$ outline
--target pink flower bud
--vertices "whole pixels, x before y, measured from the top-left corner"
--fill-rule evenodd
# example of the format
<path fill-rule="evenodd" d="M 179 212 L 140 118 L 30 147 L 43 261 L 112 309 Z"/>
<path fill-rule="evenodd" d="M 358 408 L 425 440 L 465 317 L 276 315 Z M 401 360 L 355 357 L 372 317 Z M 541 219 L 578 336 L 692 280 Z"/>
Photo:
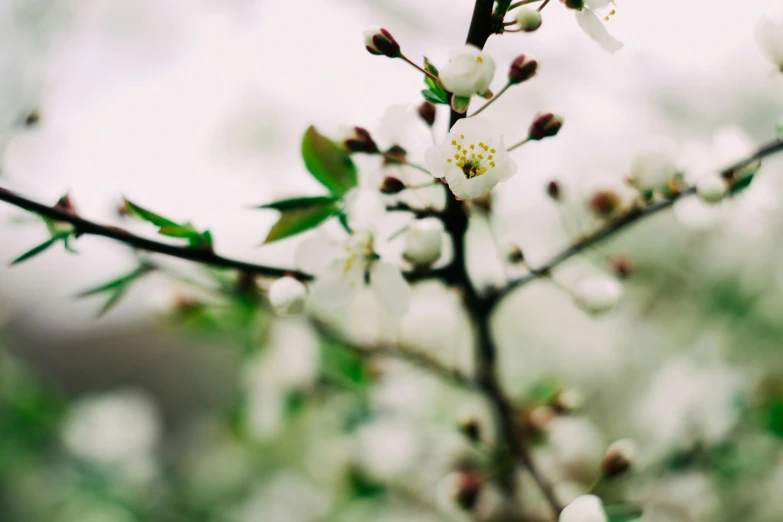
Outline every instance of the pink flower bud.
<path fill-rule="evenodd" d="M 392 58 L 397 58 L 401 56 L 401 51 L 399 45 L 391 34 L 385 29 L 378 27 L 374 27 L 364 31 L 365 46 L 371 54 L 382 55 Z"/>

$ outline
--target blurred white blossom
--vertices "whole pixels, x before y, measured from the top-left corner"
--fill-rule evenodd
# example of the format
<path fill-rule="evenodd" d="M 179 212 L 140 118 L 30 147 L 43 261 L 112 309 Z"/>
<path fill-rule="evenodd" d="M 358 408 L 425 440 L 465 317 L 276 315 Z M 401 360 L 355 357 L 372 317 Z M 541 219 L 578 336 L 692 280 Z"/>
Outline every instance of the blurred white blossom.
<path fill-rule="evenodd" d="M 303 311 L 305 302 L 307 295 L 307 290 L 303 283 L 292 277 L 282 277 L 274 282 L 270 287 L 268 293 L 268 297 L 271 305 L 276 312 L 280 314 L 297 314 Z"/>
<path fill-rule="evenodd" d="M 608 518 L 603 507 L 603 503 L 600 498 L 594 495 L 584 495 L 574 500 L 564 508 L 559 517 L 559 522 L 608 522 Z"/>
<path fill-rule="evenodd" d="M 783 72 L 783 22 L 774 22 L 764 15 L 759 22 L 756 29 L 756 34 L 759 45 L 762 51 L 769 60 L 774 65 Z"/>
<path fill-rule="evenodd" d="M 611 310 L 618 302 L 621 298 L 623 293 L 622 284 L 613 277 L 602 275 L 596 275 L 581 278 L 573 289 L 575 303 L 589 313 L 596 314 L 602 313 Z"/>

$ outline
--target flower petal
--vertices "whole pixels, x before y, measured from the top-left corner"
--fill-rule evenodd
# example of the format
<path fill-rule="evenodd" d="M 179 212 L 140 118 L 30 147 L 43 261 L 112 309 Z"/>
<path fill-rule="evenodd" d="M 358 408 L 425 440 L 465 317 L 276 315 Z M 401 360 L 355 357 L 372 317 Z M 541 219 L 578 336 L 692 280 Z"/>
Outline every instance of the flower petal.
<path fill-rule="evenodd" d="M 302 271 L 313 274 L 322 273 L 335 258 L 337 254 L 337 249 L 335 244 L 331 241 L 323 237 L 314 237 L 301 242 L 298 246 L 295 255 L 296 264 Z"/>
<path fill-rule="evenodd" d="M 478 116 L 474 117 L 459 119 L 452 128 L 447 139 L 448 144 L 454 136 L 465 135 L 465 141 L 468 142 L 488 141 L 497 137 L 495 129 L 491 122 L 487 119 Z"/>
<path fill-rule="evenodd" d="M 765 16 L 761 18 L 756 28 L 756 36 L 758 44 L 761 49 L 771 62 L 772 61 L 777 67 L 783 67 L 783 24 L 776 24 Z"/>
<path fill-rule="evenodd" d="M 340 308 L 349 305 L 355 298 L 363 284 L 363 274 L 361 266 L 358 265 L 347 271 L 343 270 L 341 266 L 323 273 L 317 277 L 310 287 L 310 292 L 313 298 L 318 305 L 324 308 Z"/>
<path fill-rule="evenodd" d="M 371 286 L 378 301 L 395 314 L 399 315 L 403 315 L 408 311 L 411 297 L 411 289 L 407 282 L 403 277 L 398 267 L 390 263 L 384 262 L 375 262 L 370 270 L 370 280 Z"/>
<path fill-rule="evenodd" d="M 446 161 L 451 155 L 452 150 L 448 147 L 444 145 L 435 145 L 425 150 L 424 162 L 426 167 L 435 178 L 443 178 L 452 165 Z"/>
<path fill-rule="evenodd" d="M 595 41 L 608 52 L 614 53 L 621 49 L 624 45 L 619 41 L 610 35 L 604 24 L 594 12 L 588 9 L 583 9 L 576 12 L 577 21 L 580 27 Z"/>

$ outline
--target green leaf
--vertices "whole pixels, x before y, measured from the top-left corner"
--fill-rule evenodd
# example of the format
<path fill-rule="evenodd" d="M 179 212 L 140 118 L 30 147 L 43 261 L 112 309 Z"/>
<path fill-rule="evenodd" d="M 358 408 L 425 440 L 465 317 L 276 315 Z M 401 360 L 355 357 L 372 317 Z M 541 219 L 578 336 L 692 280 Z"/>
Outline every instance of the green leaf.
<path fill-rule="evenodd" d="M 65 239 L 68 235 L 56 235 L 26 252 L 15 259 L 9 264 L 12 266 L 21 263 L 32 258 L 45 251 L 58 242 Z"/>
<path fill-rule="evenodd" d="M 321 197 L 315 198 L 301 198 L 293 200 L 287 200 L 263 206 L 260 208 L 277 208 L 281 213 L 279 220 L 272 228 L 264 241 L 265 244 L 292 236 L 311 229 L 317 226 L 340 211 L 340 206 L 336 199 Z"/>
<path fill-rule="evenodd" d="M 752 172 L 737 180 L 733 183 L 729 189 L 730 194 L 734 195 L 741 192 L 746 189 L 750 186 L 754 178 L 756 173 Z"/>
<path fill-rule="evenodd" d="M 143 264 L 131 272 L 108 282 L 93 288 L 81 292 L 76 296 L 80 298 L 106 293 L 110 294 L 107 300 L 98 312 L 98 317 L 102 317 L 117 305 L 130 287 L 131 284 L 144 275 L 152 271 L 154 267 L 148 264 Z"/>
<path fill-rule="evenodd" d="M 616 505 L 610 505 L 605 507 L 605 509 L 609 522 L 628 522 L 640 519 L 644 512 L 636 506 L 628 504 L 618 504 Z"/>
<path fill-rule="evenodd" d="M 426 89 L 421 91 L 424 98 L 432 103 L 436 104 L 440 104 L 449 105 L 448 97 L 443 97 L 438 94 L 430 89 Z"/>
<path fill-rule="evenodd" d="M 125 200 L 126 209 L 133 215 L 141 219 L 157 226 L 160 228 L 183 228 L 179 224 L 152 212 L 137 205 L 128 200 Z"/>
<path fill-rule="evenodd" d="M 451 101 L 451 106 L 454 111 L 461 114 L 467 112 L 470 102 L 470 97 L 452 96 Z"/>
<path fill-rule="evenodd" d="M 305 165 L 309 172 L 334 195 L 340 197 L 359 184 L 357 170 L 347 151 L 319 133 L 312 125 L 304 135 L 302 143 L 302 154 Z"/>
<path fill-rule="evenodd" d="M 339 199 L 329 196 L 317 196 L 315 197 L 309 197 L 293 198 L 282 200 L 267 204 L 261 205 L 254 208 L 263 209 L 272 209 L 282 211 L 298 210 L 311 207 L 311 206 L 325 204 L 336 203 Z"/>

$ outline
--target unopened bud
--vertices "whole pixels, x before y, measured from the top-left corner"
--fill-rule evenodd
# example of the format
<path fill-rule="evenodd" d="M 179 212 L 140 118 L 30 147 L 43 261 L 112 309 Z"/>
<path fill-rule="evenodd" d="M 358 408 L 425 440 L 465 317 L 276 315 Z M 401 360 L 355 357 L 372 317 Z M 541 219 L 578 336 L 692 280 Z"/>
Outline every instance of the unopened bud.
<path fill-rule="evenodd" d="M 428 267 L 437 261 L 440 257 L 442 252 L 443 234 L 443 222 L 434 217 L 428 217 L 423 219 L 417 220 L 408 227 L 406 234 L 404 257 L 409 262 L 418 267 Z"/>
<path fill-rule="evenodd" d="M 584 8 L 584 0 L 562 0 L 569 9 L 580 10 Z"/>
<path fill-rule="evenodd" d="M 424 101 L 418 108 L 418 113 L 421 118 L 427 125 L 431 127 L 434 125 L 436 117 L 436 106 L 432 103 L 428 101 Z"/>
<path fill-rule="evenodd" d="M 24 124 L 27 127 L 33 127 L 37 125 L 40 121 L 41 117 L 40 110 L 36 109 L 32 111 L 25 117 Z"/>
<path fill-rule="evenodd" d="M 54 206 L 55 209 L 71 214 L 76 215 L 76 210 L 71 199 L 70 194 L 66 194 L 62 196 Z"/>
<path fill-rule="evenodd" d="M 532 78 L 537 73 L 538 64 L 536 60 L 528 58 L 524 55 L 520 55 L 511 64 L 508 75 L 509 83 L 514 84 L 518 84 L 526 81 Z"/>
<path fill-rule="evenodd" d="M 719 176 L 711 175 L 700 180 L 696 184 L 696 191 L 699 198 L 704 202 L 712 204 L 720 202 L 725 196 L 727 194 L 728 188 L 726 180 Z"/>
<path fill-rule="evenodd" d="M 307 297 L 307 290 L 304 284 L 293 277 L 286 276 L 277 280 L 270 286 L 268 294 L 269 301 L 275 311 L 279 314 L 284 315 L 297 314 L 303 311 L 305 302 Z"/>
<path fill-rule="evenodd" d="M 590 209 L 598 218 L 609 218 L 615 216 L 622 208 L 623 202 L 621 196 L 613 190 L 600 190 L 593 194 L 588 203 Z"/>
<path fill-rule="evenodd" d="M 402 147 L 398 145 L 392 145 L 384 154 L 384 166 L 385 166 L 403 163 L 406 161 L 407 155 L 407 151 Z"/>
<path fill-rule="evenodd" d="M 395 177 L 388 176 L 383 179 L 380 188 L 380 192 L 387 195 L 393 195 L 405 190 L 406 186 L 402 181 Z"/>
<path fill-rule="evenodd" d="M 580 280 L 573 292 L 576 304 L 586 311 L 593 314 L 599 314 L 607 311 L 611 309 L 615 306 L 622 296 L 623 290 L 622 286 L 616 279 L 605 276 L 592 276 Z"/>
<path fill-rule="evenodd" d="M 555 412 L 551 407 L 544 405 L 536 406 L 529 410 L 527 416 L 527 424 L 534 432 L 543 433 L 547 431 L 551 422 L 555 419 Z"/>
<path fill-rule="evenodd" d="M 506 246 L 506 259 L 511 263 L 520 263 L 524 261 L 524 255 L 520 247 L 515 243 L 508 243 Z"/>
<path fill-rule="evenodd" d="M 627 257 L 623 256 L 617 256 L 610 259 L 609 262 L 610 266 L 614 272 L 619 278 L 624 279 L 628 278 L 632 273 L 635 267 L 635 265 L 633 261 Z"/>
<path fill-rule="evenodd" d="M 553 401 L 553 406 L 556 412 L 562 414 L 570 414 L 580 409 L 584 402 L 584 398 L 579 391 L 572 389 L 563 389 L 558 392 Z"/>
<path fill-rule="evenodd" d="M 547 193 L 549 197 L 555 201 L 560 201 L 562 196 L 561 186 L 559 182 L 555 180 L 551 180 L 547 185 Z"/>
<path fill-rule="evenodd" d="M 344 140 L 344 147 L 350 152 L 361 152 L 371 154 L 377 153 L 379 150 L 376 144 L 367 130 L 361 127 L 354 127 L 353 134 Z"/>
<path fill-rule="evenodd" d="M 532 32 L 538 29 L 542 23 L 542 18 L 540 12 L 536 9 L 525 7 L 523 7 L 516 12 L 515 18 L 516 22 L 521 30 L 527 32 Z"/>
<path fill-rule="evenodd" d="M 458 507 L 464 510 L 472 510 L 476 505 L 485 480 L 482 474 L 478 471 L 470 467 L 466 467 L 452 472 L 443 477 L 439 482 L 436 496 L 439 507 L 447 512 L 453 512 L 453 506 Z"/>
<path fill-rule="evenodd" d="M 468 416 L 460 420 L 458 428 L 461 433 L 469 440 L 472 442 L 480 442 L 482 433 L 480 421 L 475 416 Z"/>
<path fill-rule="evenodd" d="M 611 444 L 607 450 L 601 462 L 601 468 L 605 477 L 614 477 L 624 473 L 629 469 L 634 459 L 636 452 L 636 447 L 633 441 L 629 439 L 621 439 Z"/>
<path fill-rule="evenodd" d="M 392 58 L 397 58 L 401 56 L 401 51 L 399 45 L 391 34 L 385 29 L 378 27 L 373 27 L 364 31 L 364 36 L 366 49 L 371 53 L 375 55 L 383 55 Z"/>
<path fill-rule="evenodd" d="M 545 138 L 557 136 L 563 125 L 564 119 L 560 116 L 558 116 L 551 113 L 543 113 L 536 116 L 529 129 L 528 139 L 533 140 L 541 140 Z"/>

